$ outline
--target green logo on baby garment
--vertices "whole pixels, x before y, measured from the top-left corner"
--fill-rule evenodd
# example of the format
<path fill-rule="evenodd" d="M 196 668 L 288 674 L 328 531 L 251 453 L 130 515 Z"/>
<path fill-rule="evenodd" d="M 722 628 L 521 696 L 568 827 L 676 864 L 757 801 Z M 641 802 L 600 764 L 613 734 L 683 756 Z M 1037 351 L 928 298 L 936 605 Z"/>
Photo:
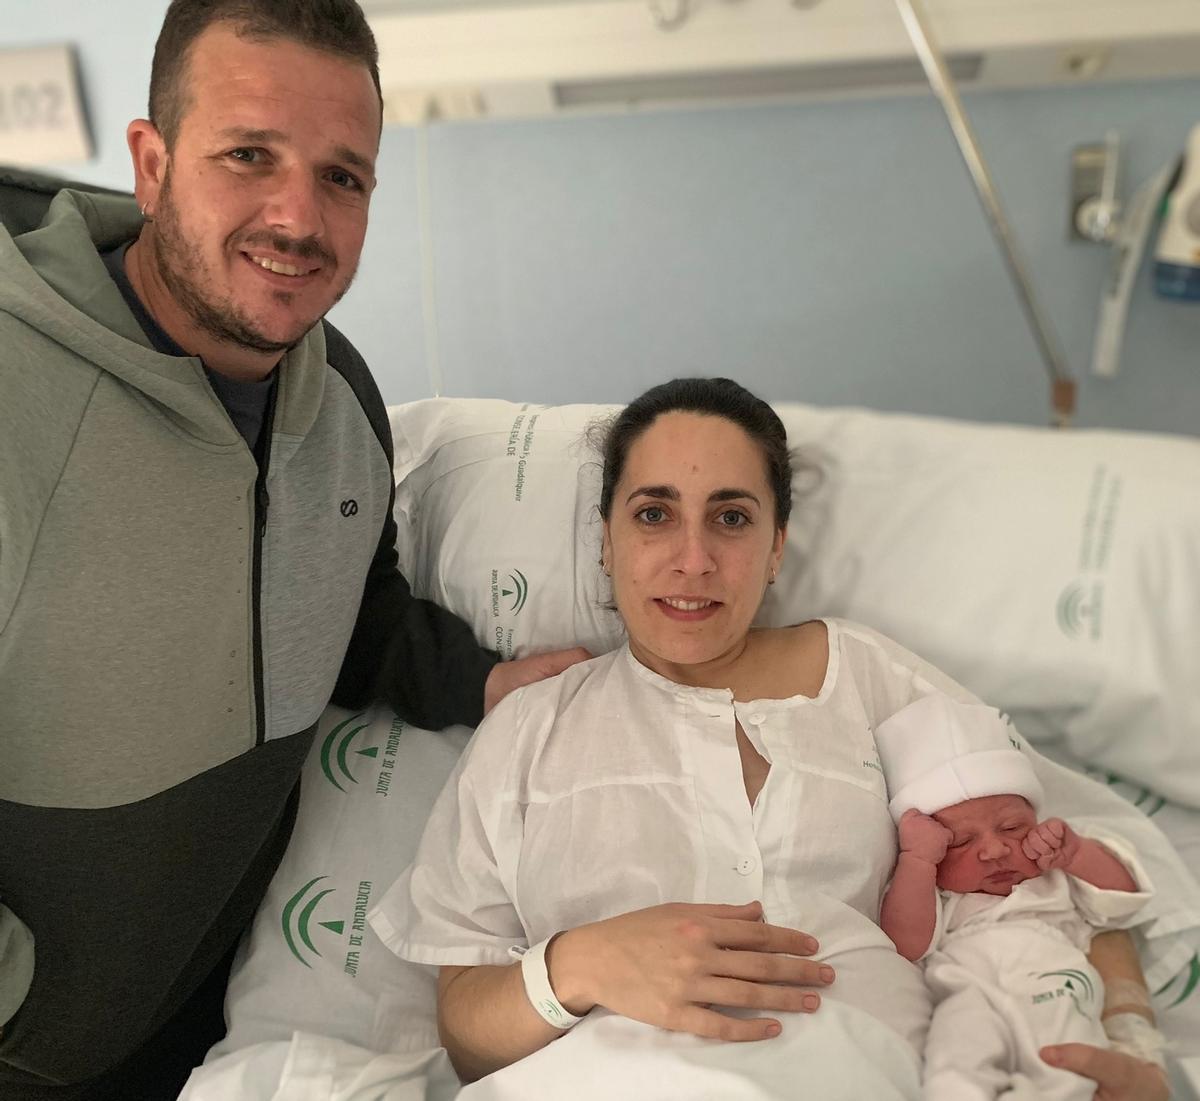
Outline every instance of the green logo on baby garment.
<path fill-rule="evenodd" d="M 340 791 L 346 791 L 339 779 L 355 784 L 359 783 L 350 770 L 349 758 L 353 740 L 370 725 L 369 721 L 358 722 L 364 717 L 361 713 L 334 726 L 324 739 L 320 755 L 322 771 L 328 780 Z M 378 758 L 379 746 L 370 746 L 353 750 L 356 757 Z"/>
<path fill-rule="evenodd" d="M 329 877 L 316 876 L 301 887 L 284 905 L 281 916 L 282 933 L 292 955 L 305 966 L 311 969 L 312 965 L 308 956 L 324 957 L 314 937 L 328 939 L 326 935 L 315 933 L 314 925 L 340 938 L 346 934 L 346 919 L 317 920 L 316 910 L 328 897 L 336 893 L 336 888 L 318 889 L 316 885 Z M 348 941 L 350 948 L 345 957 L 343 971 L 353 977 L 357 976 L 360 959 L 360 951 L 366 929 L 367 913 L 372 885 L 371 881 L 360 881 L 358 885 Z M 331 902 L 324 907 L 327 912 L 333 907 Z"/>
<path fill-rule="evenodd" d="M 1096 996 L 1095 986 L 1092 980 L 1085 972 L 1075 969 L 1066 969 L 1038 974 L 1030 973 L 1039 980 L 1049 980 L 1054 984 L 1051 989 L 1034 994 L 1031 1001 L 1035 1005 L 1065 997 L 1070 997 L 1075 1008 L 1081 1015 L 1090 1018 L 1096 1015 L 1088 1009 L 1095 1006 Z"/>

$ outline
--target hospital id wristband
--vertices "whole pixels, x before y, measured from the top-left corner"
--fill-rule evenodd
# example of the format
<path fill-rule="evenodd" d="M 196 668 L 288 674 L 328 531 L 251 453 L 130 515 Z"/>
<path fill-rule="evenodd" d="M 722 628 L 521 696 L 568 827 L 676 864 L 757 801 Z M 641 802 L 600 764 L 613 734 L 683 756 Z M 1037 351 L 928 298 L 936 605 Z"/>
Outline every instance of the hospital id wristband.
<path fill-rule="evenodd" d="M 546 1023 L 561 1031 L 566 1031 L 578 1024 L 583 1018 L 572 1015 L 559 1002 L 550 983 L 545 957 L 546 951 L 554 936 L 526 949 L 511 947 L 508 953 L 515 958 L 520 958 L 523 982 L 528 999 L 535 1011 Z"/>

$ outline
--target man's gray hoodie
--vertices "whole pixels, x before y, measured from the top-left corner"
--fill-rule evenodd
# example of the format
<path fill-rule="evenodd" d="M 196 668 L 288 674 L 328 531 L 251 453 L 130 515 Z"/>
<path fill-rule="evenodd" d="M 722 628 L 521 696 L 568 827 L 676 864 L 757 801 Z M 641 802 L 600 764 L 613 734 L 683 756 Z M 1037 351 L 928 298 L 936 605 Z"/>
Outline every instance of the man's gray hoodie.
<path fill-rule="evenodd" d="M 411 722 L 429 728 L 479 720 L 484 679 L 494 662 L 457 618 L 412 595 L 396 567 L 390 437 L 382 401 L 357 352 L 328 324 L 316 325 L 281 362 L 269 444 L 261 469 L 208 384 L 200 361 L 155 352 L 97 253 L 135 237 L 142 221 L 131 199 L 62 191 L 39 228 L 14 238 L 0 228 L 0 1094 L 92 1078 L 125 1058 L 182 1003 L 245 929 L 289 837 L 297 779 L 315 724 L 330 699 L 354 708 L 383 695 Z"/>

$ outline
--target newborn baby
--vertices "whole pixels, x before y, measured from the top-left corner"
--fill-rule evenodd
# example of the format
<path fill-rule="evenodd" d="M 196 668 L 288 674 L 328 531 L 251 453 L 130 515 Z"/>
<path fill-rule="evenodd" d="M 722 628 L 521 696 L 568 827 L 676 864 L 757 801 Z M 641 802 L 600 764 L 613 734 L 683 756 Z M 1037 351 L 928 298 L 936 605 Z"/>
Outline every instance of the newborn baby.
<path fill-rule="evenodd" d="M 935 1009 L 926 1046 L 925 1095 L 928 1101 L 989 1101 L 996 1097 L 1091 1101 L 1096 1084 L 1042 1062 L 1038 1049 L 1049 1043 L 1073 1042 L 1110 1046 L 1100 1015 L 1105 1002 L 1103 981 L 1085 956 L 1096 931 L 1130 926 L 1151 895 L 1132 848 L 1116 837 L 1082 837 L 1062 818 L 1042 818 L 1043 790 L 1016 734 L 995 709 L 932 695 L 911 704 L 881 724 L 875 733 L 899 836 L 900 856 L 881 911 L 881 925 L 905 957 L 922 962 Z"/>

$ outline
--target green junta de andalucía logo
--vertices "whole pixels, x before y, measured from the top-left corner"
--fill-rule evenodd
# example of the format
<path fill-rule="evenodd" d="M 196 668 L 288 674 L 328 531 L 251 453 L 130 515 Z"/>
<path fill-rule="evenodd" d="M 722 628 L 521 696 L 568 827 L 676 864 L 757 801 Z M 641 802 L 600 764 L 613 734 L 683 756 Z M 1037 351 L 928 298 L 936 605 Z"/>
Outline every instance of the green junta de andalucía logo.
<path fill-rule="evenodd" d="M 378 763 L 373 791 L 375 795 L 388 797 L 394 776 L 405 722 L 397 716 L 392 716 L 384 746 L 372 745 L 354 748 L 355 739 L 368 727 L 380 725 L 360 713 L 338 723 L 324 737 L 320 746 L 320 766 L 327 781 L 340 791 L 346 792 L 360 782 L 351 769 L 356 758 L 370 758 Z"/>
<path fill-rule="evenodd" d="M 562 1011 L 557 1004 L 547 999 L 544 999 L 539 1002 L 539 1008 L 545 1017 L 547 1016 L 554 1020 L 558 1020 L 562 1018 Z"/>
<path fill-rule="evenodd" d="M 519 614 L 525 604 L 529 590 L 527 579 L 519 570 L 514 569 L 508 576 L 509 587 L 502 588 L 501 595 L 510 599 L 510 610 L 515 614 Z"/>
<path fill-rule="evenodd" d="M 1036 976 L 1040 980 L 1059 980 L 1054 989 L 1033 996 L 1033 1003 L 1037 1004 L 1057 998 L 1070 997 L 1076 1010 L 1086 1017 L 1095 1016 L 1083 1007 L 1095 1004 L 1096 994 L 1095 985 L 1086 972 L 1076 969 L 1064 969 L 1042 973 Z"/>
<path fill-rule="evenodd" d="M 318 887 L 329 877 L 322 875 L 312 878 L 290 897 L 282 909 L 281 918 L 282 932 L 286 943 L 293 956 L 302 964 L 311 969 L 311 957 L 324 958 L 313 936 L 326 936 L 315 932 L 313 925 L 339 938 L 345 936 L 347 923 L 344 917 L 318 921 L 317 911 L 328 898 L 336 893 L 336 887 Z M 356 977 L 359 964 L 360 950 L 365 932 L 372 881 L 359 881 L 348 940 L 349 950 L 346 954 L 343 971 Z M 327 912 L 336 913 L 335 904 L 331 901 L 323 907 Z"/>
<path fill-rule="evenodd" d="M 1132 803 L 1148 817 L 1153 817 L 1167 806 L 1167 799 L 1148 788 L 1126 780 L 1117 774 L 1089 766 L 1085 771 L 1088 776 L 1103 783 Z"/>
<path fill-rule="evenodd" d="M 513 615 L 519 614 L 525 605 L 529 592 L 529 581 L 519 569 L 514 569 L 506 573 L 495 569 L 491 571 L 491 608 L 493 617 L 499 616 L 502 606 Z"/>
<path fill-rule="evenodd" d="M 1058 625 L 1063 634 L 1072 639 L 1087 638 L 1098 640 L 1101 636 L 1103 588 L 1099 582 L 1089 583 L 1082 581 L 1073 581 L 1063 588 L 1056 603 L 1056 617 Z"/>
<path fill-rule="evenodd" d="M 352 744 L 359 733 L 370 725 L 369 721 L 363 721 L 363 712 L 336 724 L 326 736 L 322 744 L 320 757 L 322 770 L 327 779 L 339 790 L 346 791 L 338 777 L 357 785 L 357 780 L 350 770 L 349 757 Z M 370 746 L 353 751 L 356 757 L 378 758 L 379 746 Z"/>
<path fill-rule="evenodd" d="M 1180 972 L 1155 992 L 1155 998 L 1170 999 L 1165 1008 L 1172 1009 L 1184 1002 L 1200 989 L 1200 953 L 1194 954 L 1188 965 Z"/>
<path fill-rule="evenodd" d="M 328 877 L 318 876 L 312 879 L 293 895 L 285 905 L 282 912 L 282 927 L 285 940 L 294 957 L 307 967 L 312 966 L 302 953 L 302 947 L 320 958 L 322 954 L 313 941 L 311 926 L 318 905 L 328 896 L 334 894 L 335 888 L 315 889 L 316 885 Z M 340 937 L 344 934 L 345 920 L 318 921 L 319 926 L 326 929 Z"/>

